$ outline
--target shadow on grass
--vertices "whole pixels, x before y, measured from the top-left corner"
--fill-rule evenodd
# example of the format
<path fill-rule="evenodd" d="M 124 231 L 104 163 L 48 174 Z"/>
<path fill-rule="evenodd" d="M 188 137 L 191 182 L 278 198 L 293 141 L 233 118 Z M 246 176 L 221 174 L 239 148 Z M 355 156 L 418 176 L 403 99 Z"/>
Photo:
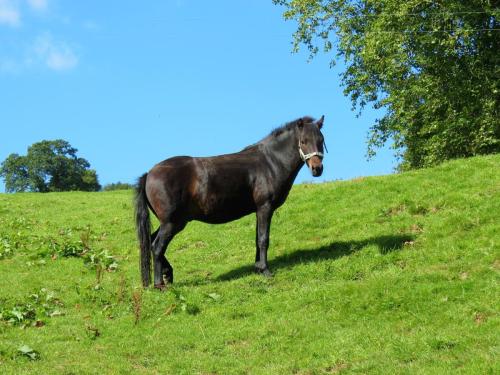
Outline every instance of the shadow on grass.
<path fill-rule="evenodd" d="M 399 250 L 408 242 L 414 241 L 415 235 L 404 234 L 402 235 L 386 235 L 374 237 L 363 240 L 343 241 L 333 242 L 329 244 L 315 249 L 303 250 L 298 250 L 291 253 L 279 256 L 269 261 L 269 267 L 272 272 L 281 268 L 290 268 L 297 264 L 300 264 L 325 260 L 333 260 L 356 252 L 369 245 L 377 245 L 381 254 L 385 254 Z M 226 281 L 240 278 L 245 276 L 254 272 L 254 264 L 242 266 L 221 275 L 216 278 L 217 281 Z"/>

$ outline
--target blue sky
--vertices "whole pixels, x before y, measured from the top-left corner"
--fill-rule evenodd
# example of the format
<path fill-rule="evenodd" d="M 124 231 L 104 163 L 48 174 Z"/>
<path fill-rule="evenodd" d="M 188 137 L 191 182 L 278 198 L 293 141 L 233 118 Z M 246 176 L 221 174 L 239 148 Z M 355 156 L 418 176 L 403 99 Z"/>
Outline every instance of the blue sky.
<path fill-rule="evenodd" d="M 343 96 L 338 76 L 343 64 L 329 69 L 330 56 L 320 55 L 308 64 L 306 52 L 291 54 L 291 42 L 295 24 L 283 21 L 281 8 L 273 5 L 271 0 L 253 1 L 152 0 L 146 1 L 128 1 L 0 0 L 0 162 L 11 153 L 25 154 L 28 146 L 43 139 L 65 139 L 78 149 L 78 155 L 87 159 L 97 171 L 101 184 L 116 182 L 132 182 L 159 161 L 175 155 L 207 156 L 238 151 L 268 134 L 273 128 L 303 115 L 325 116 L 324 134 L 329 150 L 324 162 L 325 168 L 321 181 L 391 173 L 395 163 L 390 150 L 381 150 L 375 160 L 365 161 L 367 129 L 380 114 L 368 108 L 359 119 L 351 109 L 351 102 Z M 303 169 L 295 182 L 313 181 L 308 171 Z"/>

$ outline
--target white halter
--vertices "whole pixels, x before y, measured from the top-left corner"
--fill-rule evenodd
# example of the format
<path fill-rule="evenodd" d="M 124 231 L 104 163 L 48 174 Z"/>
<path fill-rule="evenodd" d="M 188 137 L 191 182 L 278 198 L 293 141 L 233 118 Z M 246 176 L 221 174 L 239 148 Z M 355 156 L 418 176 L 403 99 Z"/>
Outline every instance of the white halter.
<path fill-rule="evenodd" d="M 300 141 L 299 143 L 299 154 L 302 160 L 305 162 L 314 156 L 318 156 L 321 160 L 322 158 L 323 160 L 324 154 L 320 152 L 314 152 L 306 154 L 305 155 L 300 146 Z"/>

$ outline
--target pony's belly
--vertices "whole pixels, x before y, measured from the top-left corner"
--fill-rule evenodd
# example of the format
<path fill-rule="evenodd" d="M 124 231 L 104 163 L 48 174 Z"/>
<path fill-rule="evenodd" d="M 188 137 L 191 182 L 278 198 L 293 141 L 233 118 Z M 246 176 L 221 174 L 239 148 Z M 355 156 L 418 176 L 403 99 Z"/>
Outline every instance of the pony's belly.
<path fill-rule="evenodd" d="M 247 202 L 243 202 L 239 201 L 237 202 L 226 202 L 226 204 L 209 207 L 211 208 L 207 210 L 203 210 L 193 217 L 193 219 L 204 222 L 214 224 L 226 223 L 231 221 L 236 220 L 253 212 L 255 212 L 255 208 L 253 203 Z"/>
<path fill-rule="evenodd" d="M 236 214 L 229 214 L 219 215 L 205 216 L 194 219 L 205 223 L 214 224 L 220 224 L 230 222 L 238 219 L 251 213 L 253 212 L 251 211 L 247 211 L 247 212 Z"/>

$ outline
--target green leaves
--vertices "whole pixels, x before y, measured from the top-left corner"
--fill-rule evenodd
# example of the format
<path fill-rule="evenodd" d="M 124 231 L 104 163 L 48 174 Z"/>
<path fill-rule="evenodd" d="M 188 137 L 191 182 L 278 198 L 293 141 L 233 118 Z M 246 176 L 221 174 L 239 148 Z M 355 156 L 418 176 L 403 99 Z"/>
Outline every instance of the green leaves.
<path fill-rule="evenodd" d="M 4 178 L 7 192 L 21 191 L 25 191 L 29 190 L 30 185 L 28 168 L 26 158 L 25 156 L 21 156 L 17 154 L 10 154 L 4 161 L 1 165 L 0 172 L 0 177 Z"/>
<path fill-rule="evenodd" d="M 207 296 L 212 299 L 212 300 L 216 302 L 220 300 L 222 298 L 221 295 L 220 295 L 216 293 L 209 293 Z"/>
<path fill-rule="evenodd" d="M 407 2 L 392 0 L 274 0 L 275 4 L 285 6 L 284 19 L 298 21 L 297 30 L 294 34 L 294 51 L 304 44 L 313 57 L 318 51 L 318 45 L 323 43 L 325 51 L 335 51 L 336 55 L 332 60 L 344 59 L 347 68 L 341 75 L 345 95 L 350 97 L 354 109 L 361 111 L 368 103 L 385 112 L 371 127 L 368 142 L 368 157 L 374 156 L 378 148 L 390 141 L 401 161 L 400 169 L 410 169 L 434 165 L 447 159 L 500 152 L 500 56 L 500 33 L 499 8 L 491 8 L 490 3 L 482 0 L 463 1 L 451 0 L 441 3 L 418 0 Z"/>
<path fill-rule="evenodd" d="M 43 288 L 37 292 L 32 294 L 25 300 L 9 305 L 4 302 L 0 304 L 0 321 L 3 321 L 10 325 L 17 326 L 22 328 L 33 327 L 41 327 L 45 325 L 45 319 L 63 315 L 60 309 L 63 305 L 61 301 L 55 297 L 54 293 Z"/>
<path fill-rule="evenodd" d="M 15 249 L 17 249 L 17 242 L 11 240 L 11 238 L 0 234 L 0 260 L 12 256 L 14 253 Z"/>
<path fill-rule="evenodd" d="M 109 254 L 107 250 L 103 250 L 98 252 L 94 251 L 90 251 L 82 255 L 83 256 L 84 264 L 92 268 L 100 268 L 104 270 L 111 271 L 115 271 L 118 267 L 118 263 L 115 257 Z"/>
<path fill-rule="evenodd" d="M 24 356 L 30 359 L 31 360 L 36 360 L 40 359 L 40 354 L 36 351 L 27 345 L 23 345 L 17 349 L 19 355 Z"/>
<path fill-rule="evenodd" d="M 198 305 L 192 302 L 188 301 L 188 300 L 178 289 L 172 288 L 172 292 L 174 295 L 176 302 L 174 308 L 173 306 L 173 311 L 176 311 L 178 307 L 181 311 L 186 313 L 190 315 L 195 315 L 199 314 L 201 310 L 200 309 Z"/>

